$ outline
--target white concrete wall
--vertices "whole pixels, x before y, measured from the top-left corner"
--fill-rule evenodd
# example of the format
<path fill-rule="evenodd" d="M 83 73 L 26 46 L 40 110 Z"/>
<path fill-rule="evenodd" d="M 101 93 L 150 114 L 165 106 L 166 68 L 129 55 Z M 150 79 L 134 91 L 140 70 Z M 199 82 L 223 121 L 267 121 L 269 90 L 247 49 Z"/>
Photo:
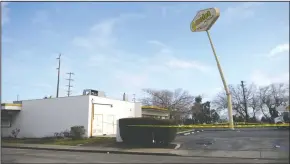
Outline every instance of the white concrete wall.
<path fill-rule="evenodd" d="M 121 118 L 134 117 L 141 117 L 141 103 L 134 103 L 126 101 L 117 100 L 101 97 L 85 95 L 87 96 L 77 96 L 57 98 L 48 99 L 28 100 L 22 102 L 22 109 L 14 118 L 12 122 L 12 126 L 8 128 L 1 128 L 2 136 L 7 137 L 11 135 L 12 130 L 17 128 L 21 130 L 18 137 L 25 137 L 30 138 L 38 137 L 53 136 L 55 132 L 59 133 L 70 129 L 71 126 L 84 126 L 86 130 L 86 136 L 90 137 L 91 124 L 92 102 L 102 104 L 111 104 L 114 106 L 106 105 L 101 105 L 95 104 L 94 107 L 95 110 L 93 124 L 93 136 L 103 135 L 117 134 L 118 125 L 117 124 L 117 120 Z"/>
<path fill-rule="evenodd" d="M 97 136 L 106 134 L 107 135 L 117 134 L 118 129 L 117 120 L 122 118 L 135 117 L 141 117 L 141 104 L 139 103 L 134 103 L 126 101 L 117 100 L 94 96 L 90 96 L 89 113 L 89 117 L 90 119 L 91 118 L 92 110 L 92 102 L 97 104 L 94 104 L 94 110 L 93 131 L 93 136 Z M 91 125 L 89 118 L 89 128 L 90 129 Z M 88 135 L 90 135 L 90 131 L 88 133 Z M 108 105 L 103 105 L 106 104 Z"/>
<path fill-rule="evenodd" d="M 1 128 L 2 132 L 2 136 L 7 137 L 11 135 L 11 131 L 17 128 L 20 129 L 19 137 L 36 137 L 53 136 L 55 132 L 59 133 L 66 130 L 70 130 L 70 127 L 79 125 L 85 127 L 88 132 L 88 120 L 89 96 L 74 96 L 68 97 L 46 99 L 32 100 L 22 101 L 22 109 L 12 122 L 12 127 L 8 128 Z"/>

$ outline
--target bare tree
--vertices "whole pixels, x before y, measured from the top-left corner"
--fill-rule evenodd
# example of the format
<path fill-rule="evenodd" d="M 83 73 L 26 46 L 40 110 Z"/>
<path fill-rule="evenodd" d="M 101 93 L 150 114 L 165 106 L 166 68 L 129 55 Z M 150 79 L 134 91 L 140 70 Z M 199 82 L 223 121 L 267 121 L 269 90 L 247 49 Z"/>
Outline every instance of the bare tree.
<path fill-rule="evenodd" d="M 266 87 L 260 87 L 257 92 L 258 100 L 257 98 L 259 108 L 262 113 L 263 114 L 265 118 L 269 118 L 269 116 L 268 116 L 265 104 L 267 100 L 267 98 L 269 94 L 269 86 L 264 86 Z"/>
<path fill-rule="evenodd" d="M 174 91 L 164 90 L 144 89 L 143 90 L 147 95 L 148 96 L 144 98 L 143 97 L 142 102 L 144 105 L 155 106 L 163 108 L 167 108 L 170 112 L 170 118 L 174 118 L 181 117 L 181 115 L 187 114 L 190 112 L 190 108 L 192 105 L 194 101 L 194 97 L 188 93 L 188 92 L 181 89 L 177 89 Z"/>
<path fill-rule="evenodd" d="M 253 113 L 253 117 L 255 118 L 256 117 L 256 113 L 262 109 L 260 108 L 259 103 L 260 103 L 258 95 L 257 96 L 256 91 L 251 98 L 250 97 L 249 103 L 248 103 L 251 108 Z"/>
<path fill-rule="evenodd" d="M 252 109 L 253 113 L 253 117 L 255 117 L 257 112 L 260 111 L 262 112 L 265 118 L 273 118 L 277 117 L 278 113 L 277 108 L 281 105 L 286 105 L 287 102 L 289 102 L 289 89 L 288 85 L 280 83 L 281 84 L 273 84 L 266 86 L 257 88 L 257 86 L 253 84 L 249 85 L 247 88 L 246 93 L 245 95 L 249 110 Z M 233 109 L 241 118 L 245 119 L 245 110 L 242 89 L 239 85 L 235 86 L 237 87 L 229 86 L 230 91 L 232 95 L 232 103 Z M 219 110 L 226 109 L 227 107 L 227 100 L 225 92 L 221 92 L 217 94 L 217 95 L 213 102 L 213 103 Z"/>
<path fill-rule="evenodd" d="M 221 111 L 227 108 L 227 100 L 226 93 L 224 92 L 219 92 L 216 96 L 212 102 L 212 103 L 216 108 L 217 111 Z"/>
<path fill-rule="evenodd" d="M 244 105 L 243 91 L 241 86 L 239 85 L 235 86 L 231 85 L 229 85 L 229 89 L 231 93 L 232 97 L 232 105 L 233 109 L 236 113 L 238 115 L 244 119 L 246 118 L 246 109 Z M 224 91 L 219 93 L 218 93 L 216 97 L 213 101 L 213 103 L 217 108 L 218 110 L 222 110 L 226 108 L 227 108 L 227 98 L 225 93 Z M 253 98 L 255 94 L 255 88 L 256 88 L 254 84 L 252 84 L 247 87 L 246 88 L 245 98 L 248 103 L 248 108 L 252 108 L 253 102 Z M 255 112 L 258 110 L 256 106 L 255 107 Z"/>
<path fill-rule="evenodd" d="M 288 85 L 281 83 L 277 83 L 279 84 L 273 84 L 263 87 L 259 88 L 259 90 L 258 94 L 260 99 L 260 103 L 259 105 L 263 114 L 266 118 L 269 118 L 269 114 L 272 119 L 278 116 L 277 106 L 278 107 L 282 105 L 282 106 L 286 106 L 289 101 L 289 89 Z"/>
<path fill-rule="evenodd" d="M 252 109 L 253 115 L 252 117 L 254 118 L 256 117 L 256 113 L 261 110 L 260 106 L 259 105 L 260 101 L 259 100 L 259 95 L 257 93 L 258 90 L 256 85 L 255 84 L 251 84 L 247 93 L 249 94 L 247 94 L 248 96 L 248 105 L 249 109 Z"/>

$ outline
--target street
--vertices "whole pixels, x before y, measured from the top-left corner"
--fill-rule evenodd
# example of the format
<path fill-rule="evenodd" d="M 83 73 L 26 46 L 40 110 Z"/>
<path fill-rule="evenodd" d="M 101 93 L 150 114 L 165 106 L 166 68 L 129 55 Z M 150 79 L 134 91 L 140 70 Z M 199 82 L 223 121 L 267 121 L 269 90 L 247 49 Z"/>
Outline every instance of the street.
<path fill-rule="evenodd" d="M 141 155 L 128 155 L 112 154 L 90 153 L 71 152 L 61 151 L 50 151 L 40 150 L 18 149 L 2 148 L 2 163 L 234 163 L 287 163 L 287 160 L 268 160 L 250 159 L 228 158 L 214 158 L 206 157 L 208 158 L 198 157 L 187 157 L 163 156 Z"/>
<path fill-rule="evenodd" d="M 287 130 L 268 129 L 262 128 L 249 128 L 247 129 L 238 129 L 234 131 L 207 131 L 206 129 L 202 132 L 192 134 L 187 136 L 180 136 L 176 138 L 176 142 L 182 143 L 180 149 L 187 150 L 198 150 L 202 149 L 207 150 L 222 150 L 245 151 L 274 151 L 289 152 L 289 131 Z"/>

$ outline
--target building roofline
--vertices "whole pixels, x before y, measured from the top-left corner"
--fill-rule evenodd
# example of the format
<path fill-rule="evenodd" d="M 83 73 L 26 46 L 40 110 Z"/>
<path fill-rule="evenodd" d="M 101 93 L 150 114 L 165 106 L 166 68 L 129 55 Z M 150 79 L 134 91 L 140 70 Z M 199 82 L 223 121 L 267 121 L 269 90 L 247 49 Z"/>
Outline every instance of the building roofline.
<path fill-rule="evenodd" d="M 67 97 L 68 96 L 59 97 L 55 98 L 57 97 L 53 97 L 49 98 L 49 96 L 47 99 L 41 98 L 35 99 L 19 100 L 20 102 L 29 101 L 43 100 L 58 99 L 62 99 L 66 98 L 75 97 L 87 96 L 96 97 L 100 98 L 113 100 L 126 102 L 133 103 L 139 103 L 141 102 L 136 102 L 126 101 L 114 98 L 107 97 L 103 97 L 92 95 L 73 95 L 75 96 L 71 96 Z M 12 103 L 3 103 L 6 104 L 14 104 Z"/>
<path fill-rule="evenodd" d="M 142 106 L 142 109 L 149 109 L 158 110 L 167 111 L 169 110 L 165 108 L 161 108 L 156 106 Z"/>

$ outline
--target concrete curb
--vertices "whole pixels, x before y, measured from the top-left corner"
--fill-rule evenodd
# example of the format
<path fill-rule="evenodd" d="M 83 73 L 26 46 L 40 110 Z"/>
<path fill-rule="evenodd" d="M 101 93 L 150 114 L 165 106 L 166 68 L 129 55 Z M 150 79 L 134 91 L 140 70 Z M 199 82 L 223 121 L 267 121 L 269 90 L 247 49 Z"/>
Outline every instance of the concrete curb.
<path fill-rule="evenodd" d="M 235 130 L 225 129 L 224 129 L 206 129 L 203 131 L 240 131 L 236 129 Z"/>
<path fill-rule="evenodd" d="M 199 132 L 204 130 L 198 130 L 192 129 L 194 130 L 182 131 L 184 132 L 178 132 L 177 135 L 181 136 L 179 135 L 184 136 L 188 135 L 193 134 L 198 131 Z"/>
<path fill-rule="evenodd" d="M 235 131 L 239 132 L 245 130 L 245 128 L 235 128 L 234 130 L 228 129 L 221 129 L 215 128 L 217 129 L 204 129 L 204 131 Z M 261 129 L 255 128 L 251 128 L 251 130 L 257 129 L 260 130 L 271 130 L 276 131 L 280 129 L 276 129 L 274 128 L 270 129 L 260 128 Z"/>
<path fill-rule="evenodd" d="M 224 151 L 220 150 L 212 151 L 196 150 L 184 152 L 181 151 L 173 152 L 170 153 L 181 155 L 179 156 L 188 157 L 197 157 L 216 158 L 223 158 L 242 159 L 248 159 L 267 160 L 277 160 L 282 161 L 289 160 L 289 156 L 288 153 L 282 153 L 285 155 L 280 154 L 280 152 L 276 152 L 258 151 Z"/>
<path fill-rule="evenodd" d="M 161 153 L 143 152 L 135 152 L 131 151 L 113 150 L 102 150 L 84 149 L 80 149 L 62 148 L 52 148 L 34 147 L 16 146 L 9 146 L 5 145 L 7 146 L 2 146 L 2 148 L 10 148 L 25 149 L 42 150 L 62 151 L 77 152 L 83 152 L 98 153 L 102 153 L 111 154 L 109 153 L 116 154 L 124 154 L 141 155 L 150 155 L 167 156 L 181 156 L 177 154 L 167 153 Z"/>
<path fill-rule="evenodd" d="M 174 149 L 176 150 L 180 148 L 181 146 L 181 144 L 176 144 L 175 148 Z"/>

